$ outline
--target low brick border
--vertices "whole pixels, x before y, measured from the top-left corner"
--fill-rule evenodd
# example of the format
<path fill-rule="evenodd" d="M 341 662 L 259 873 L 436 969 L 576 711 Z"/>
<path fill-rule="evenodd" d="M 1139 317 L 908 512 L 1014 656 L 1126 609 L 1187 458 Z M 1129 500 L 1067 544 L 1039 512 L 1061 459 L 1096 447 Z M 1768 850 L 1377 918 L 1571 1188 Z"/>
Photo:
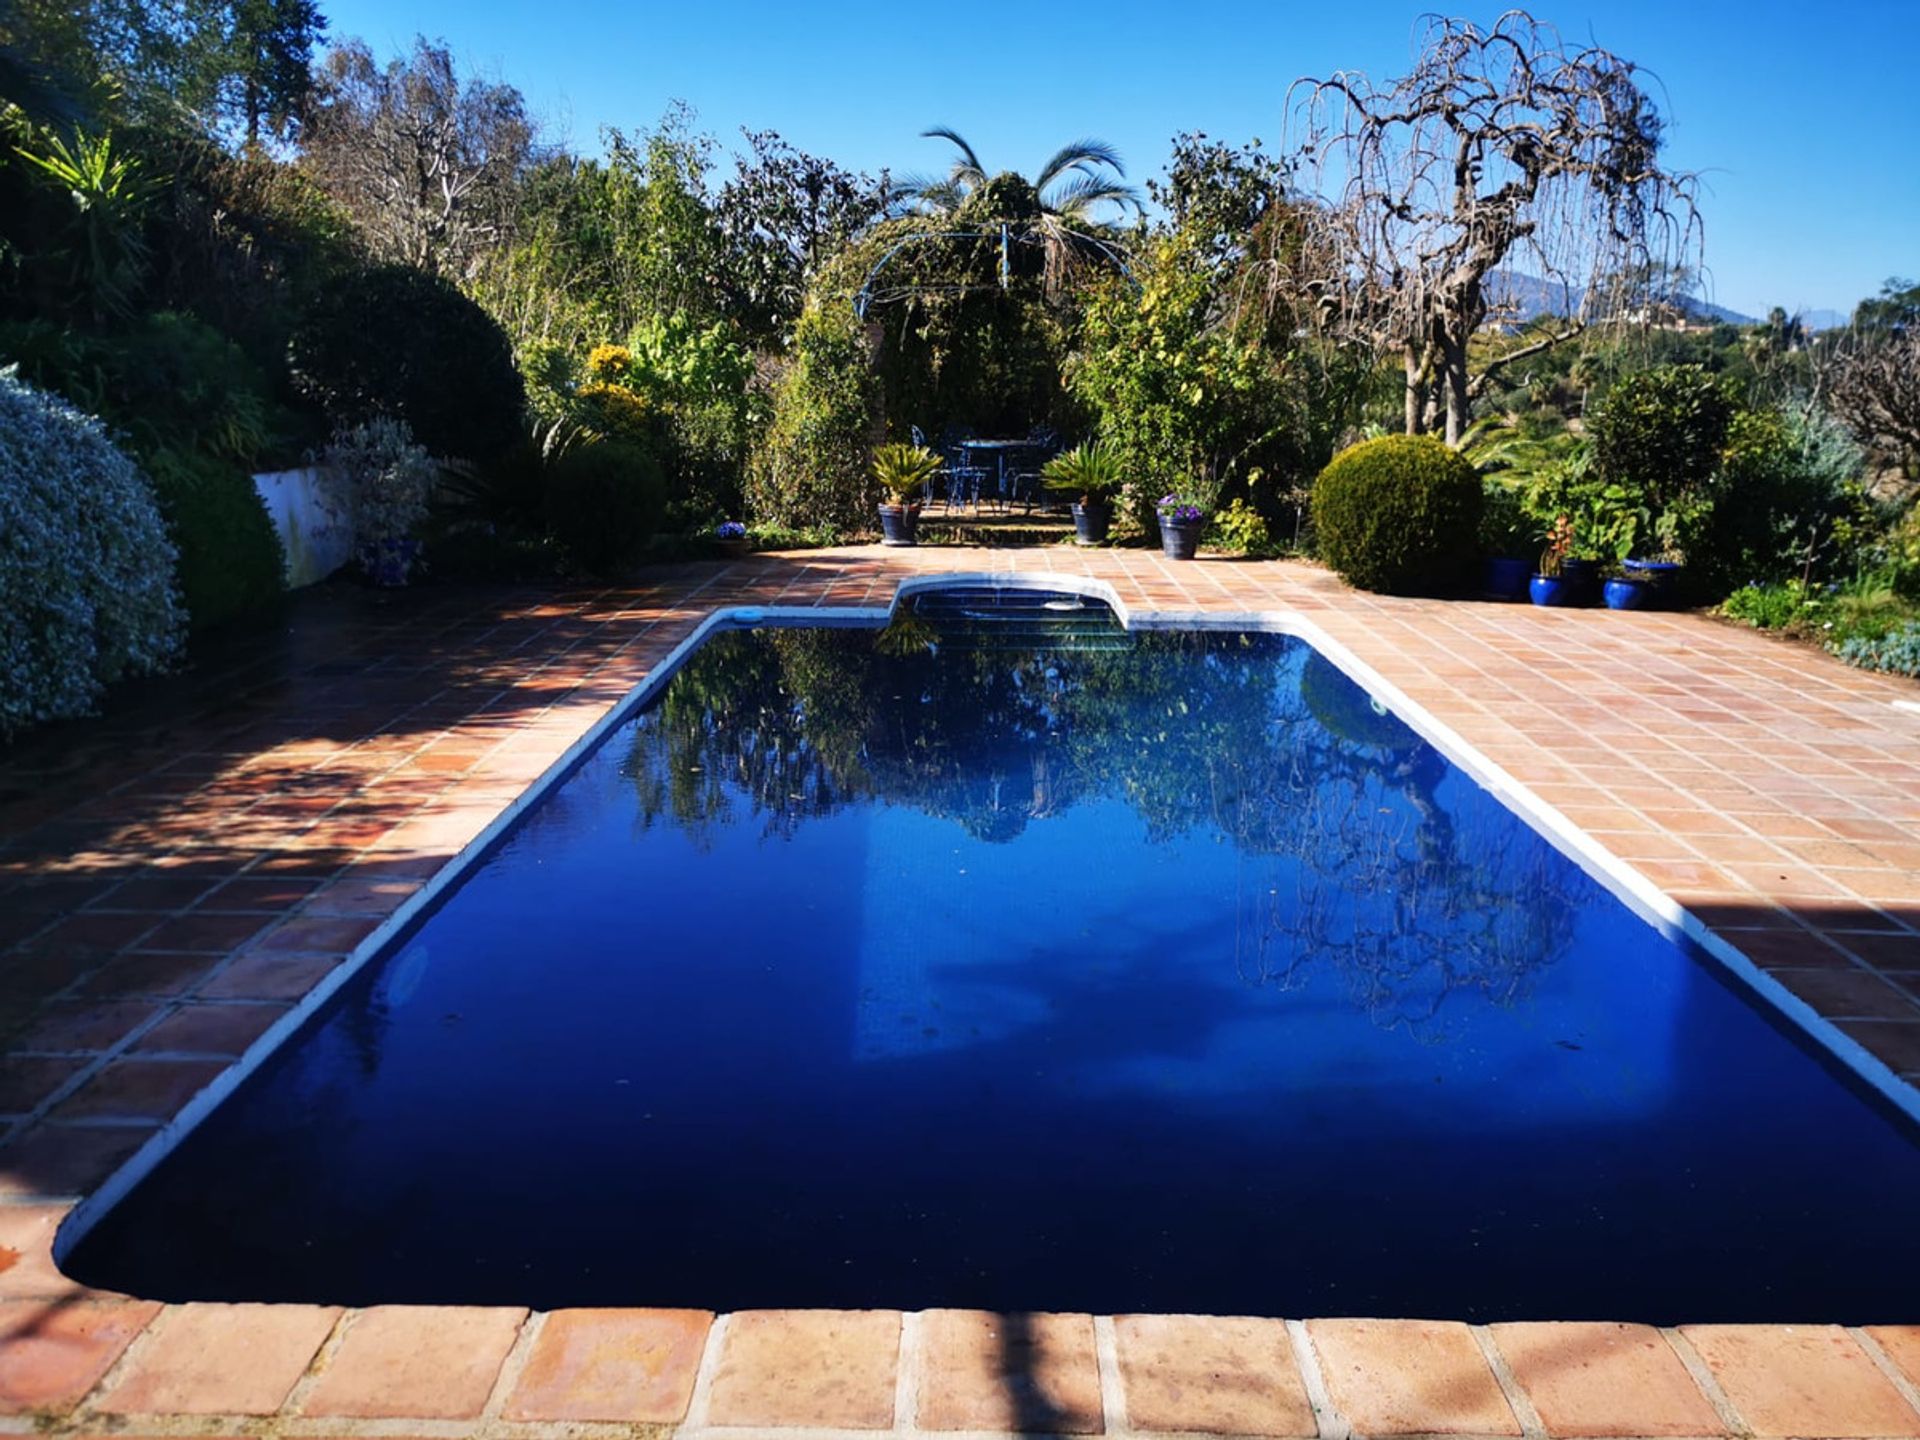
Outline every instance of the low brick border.
<path fill-rule="evenodd" d="M 630 1435 L 640 1426 L 719 1440 L 773 1433 L 1235 1435 L 1337 1439 L 1372 1435 L 1891 1437 L 1920 1436 L 1920 1327 L 1652 1326 L 1580 1322 L 1475 1326 L 1447 1321 L 873 1311 L 695 1311 L 389 1307 L 344 1311 L 315 1306 L 0 1301 L 0 1432 L 373 1436 L 399 1434 L 519 1437 Z"/>
<path fill-rule="evenodd" d="M 623 590 L 410 596 L 384 610 L 355 595 L 303 604 L 291 654 L 243 650 L 112 720 L 69 730 L 0 757 L 0 984 L 11 1026 L 0 1083 L 0 1344 L 0 1426 L 172 1433 L 402 1434 L 559 1433 L 596 1405 L 633 1405 L 646 1375 L 684 1365 L 694 1319 L 659 1314 L 159 1305 L 78 1291 L 52 1267 L 48 1247 L 59 1217 L 337 965 L 712 610 L 728 604 L 884 605 L 900 577 L 952 569 L 1093 576 L 1138 610 L 1304 612 L 1395 687 L 1909 1081 L 1920 1074 L 1920 738 L 1913 688 L 1704 620 L 1369 598 L 1302 564 L 1167 563 L 1147 553 L 823 551 L 682 569 Z M 744 1434 L 757 1427 L 1148 1432 L 1168 1428 L 1299 1433 L 1303 1392 L 1317 1433 L 1874 1435 L 1920 1433 L 1920 1337 L 1913 1328 L 1468 1326 L 1402 1321 L 1264 1321 L 764 1312 L 723 1318 L 704 1330 L 685 1409 L 673 1419 L 621 1421 Z M 572 1418 L 517 1395 L 530 1374 Z M 1620 1395 L 1662 1397 L 1659 1407 L 1609 1411 Z"/>

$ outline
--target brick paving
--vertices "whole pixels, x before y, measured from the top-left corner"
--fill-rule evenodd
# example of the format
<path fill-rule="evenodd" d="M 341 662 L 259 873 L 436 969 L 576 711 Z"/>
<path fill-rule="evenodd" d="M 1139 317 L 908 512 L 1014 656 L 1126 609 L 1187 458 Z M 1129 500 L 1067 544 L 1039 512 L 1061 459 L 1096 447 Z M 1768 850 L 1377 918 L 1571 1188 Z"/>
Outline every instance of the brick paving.
<path fill-rule="evenodd" d="M 49 1245 L 61 1216 L 349 954 L 716 607 L 736 604 L 881 605 L 908 575 L 1049 570 L 1105 580 L 1133 610 L 1300 613 L 1911 1084 L 1920 1078 L 1920 713 L 1920 690 L 1706 618 L 1361 597 L 1315 567 L 1050 548 L 1020 551 L 846 549 L 675 567 L 621 588 L 306 594 L 281 634 L 206 653 L 186 672 L 120 697 L 111 717 L 55 728 L 0 754 L 0 1430 L 141 1434 L 596 1436 L 653 1428 L 746 1436 L 753 1431 L 1263 1434 L 1920 1436 L 1920 1326 L 1644 1326 L 1562 1321 L 1483 1327 L 1425 1321 L 855 1312 L 526 1311 L 429 1307 L 169 1306 L 82 1290 L 53 1267 Z"/>

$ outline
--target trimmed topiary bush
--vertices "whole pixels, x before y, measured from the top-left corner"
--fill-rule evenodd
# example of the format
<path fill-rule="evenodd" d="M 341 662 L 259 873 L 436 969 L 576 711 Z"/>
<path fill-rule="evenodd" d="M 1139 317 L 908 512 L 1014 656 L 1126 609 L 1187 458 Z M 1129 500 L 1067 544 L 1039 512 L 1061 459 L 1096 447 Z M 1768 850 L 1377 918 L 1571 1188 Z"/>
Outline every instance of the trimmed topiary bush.
<path fill-rule="evenodd" d="M 1356 444 L 1336 456 L 1316 480 L 1311 502 L 1321 558 L 1357 588 L 1386 593 L 1441 593 L 1460 587 L 1476 569 L 1480 557 L 1479 532 L 1483 502 L 1482 480 L 1471 462 L 1431 436 L 1389 436 Z"/>
<path fill-rule="evenodd" d="M 506 334 L 490 315 L 448 281 L 405 266 L 383 266 L 346 278 L 323 293 L 306 314 L 289 343 L 289 362 L 296 387 L 338 426 L 355 425 L 383 415 L 406 421 L 416 440 L 437 457 L 489 461 L 520 438 L 526 398 Z"/>
<path fill-rule="evenodd" d="M 111 442 L 99 422 L 0 370 L 0 738 L 40 721 L 88 713 L 105 687 L 120 679 L 162 670 L 182 645 L 183 618 L 173 587 L 176 554 L 145 476 Z"/>

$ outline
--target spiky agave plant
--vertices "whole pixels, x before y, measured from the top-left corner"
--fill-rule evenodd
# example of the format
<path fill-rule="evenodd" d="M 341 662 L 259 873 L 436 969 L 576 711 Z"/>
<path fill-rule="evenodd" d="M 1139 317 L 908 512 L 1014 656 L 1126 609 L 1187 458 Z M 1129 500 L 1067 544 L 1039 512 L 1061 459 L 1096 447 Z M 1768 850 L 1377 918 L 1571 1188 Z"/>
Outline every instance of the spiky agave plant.
<path fill-rule="evenodd" d="M 876 448 L 873 461 L 873 474 L 895 504 L 908 505 L 922 493 L 927 483 L 942 468 L 941 456 L 926 448 L 908 443 L 890 443 Z"/>

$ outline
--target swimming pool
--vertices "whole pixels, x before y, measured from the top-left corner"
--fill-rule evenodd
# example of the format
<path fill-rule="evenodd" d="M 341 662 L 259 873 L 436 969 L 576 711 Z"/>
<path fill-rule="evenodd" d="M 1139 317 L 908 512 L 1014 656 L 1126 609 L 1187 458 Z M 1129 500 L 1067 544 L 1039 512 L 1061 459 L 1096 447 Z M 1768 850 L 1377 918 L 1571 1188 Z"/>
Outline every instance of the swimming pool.
<path fill-rule="evenodd" d="M 64 1254 L 78 1279 L 161 1298 L 380 1302 L 1041 1308 L 1238 1313 L 1815 1320 L 1900 1318 L 1919 1270 L 1920 1153 L 1910 1128 L 1691 948 L 1661 934 L 1299 639 L 1243 631 L 1129 632 L 1075 596 L 926 591 L 887 628 L 767 628 L 714 633 L 641 713 L 615 728 L 445 895 Z"/>

